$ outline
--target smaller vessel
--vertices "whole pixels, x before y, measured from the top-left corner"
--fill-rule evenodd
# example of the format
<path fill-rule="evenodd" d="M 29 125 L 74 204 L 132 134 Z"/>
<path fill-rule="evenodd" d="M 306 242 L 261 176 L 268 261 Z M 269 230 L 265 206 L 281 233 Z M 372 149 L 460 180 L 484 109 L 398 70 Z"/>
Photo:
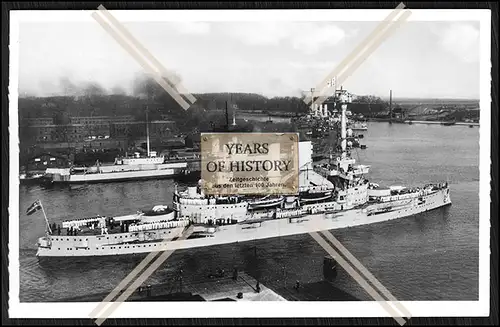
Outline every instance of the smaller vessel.
<path fill-rule="evenodd" d="M 185 158 L 171 158 L 167 159 L 162 155 L 157 155 L 157 151 L 150 151 L 149 128 L 148 122 L 146 122 L 147 136 L 147 153 L 145 156 L 136 151 L 133 156 L 117 157 L 112 165 L 101 165 L 98 160 L 95 165 L 91 167 L 50 168 L 46 169 L 45 178 L 52 183 L 71 183 L 69 184 L 82 183 L 111 182 L 132 180 L 170 178 L 181 173 L 187 168 L 189 159 Z"/>
<path fill-rule="evenodd" d="M 368 129 L 367 123 L 365 122 L 357 121 L 353 121 L 349 124 L 349 128 L 353 130 L 354 131 L 367 131 Z"/>
<path fill-rule="evenodd" d="M 456 121 L 454 120 L 450 121 L 445 121 L 441 123 L 441 125 L 446 126 L 451 126 L 456 124 Z"/>
<path fill-rule="evenodd" d="M 21 184 L 35 184 L 40 182 L 43 180 L 44 174 L 42 173 L 33 173 L 27 172 L 29 173 L 24 173 L 20 174 L 19 179 Z"/>

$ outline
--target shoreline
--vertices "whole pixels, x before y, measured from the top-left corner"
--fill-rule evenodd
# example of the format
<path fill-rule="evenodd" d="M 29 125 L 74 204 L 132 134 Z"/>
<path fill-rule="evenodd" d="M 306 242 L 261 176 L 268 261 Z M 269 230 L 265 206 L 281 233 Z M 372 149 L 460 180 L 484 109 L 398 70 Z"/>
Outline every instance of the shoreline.
<path fill-rule="evenodd" d="M 444 124 L 453 123 L 449 126 L 457 125 L 462 126 L 480 126 L 480 123 L 474 122 L 458 122 L 436 121 L 414 120 L 405 119 L 407 120 L 394 119 L 391 123 L 406 124 L 427 124 L 440 125 Z M 390 122 L 390 120 L 386 118 L 367 118 L 366 120 L 370 122 Z"/>

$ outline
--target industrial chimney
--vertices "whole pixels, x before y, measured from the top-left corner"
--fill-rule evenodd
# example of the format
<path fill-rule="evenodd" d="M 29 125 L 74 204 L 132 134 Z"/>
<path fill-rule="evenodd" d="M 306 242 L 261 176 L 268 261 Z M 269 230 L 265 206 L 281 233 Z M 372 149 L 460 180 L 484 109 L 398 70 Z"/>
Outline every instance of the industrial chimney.
<path fill-rule="evenodd" d="M 392 123 L 392 119 L 393 115 L 392 110 L 392 90 L 390 90 L 390 113 L 389 122 Z"/>

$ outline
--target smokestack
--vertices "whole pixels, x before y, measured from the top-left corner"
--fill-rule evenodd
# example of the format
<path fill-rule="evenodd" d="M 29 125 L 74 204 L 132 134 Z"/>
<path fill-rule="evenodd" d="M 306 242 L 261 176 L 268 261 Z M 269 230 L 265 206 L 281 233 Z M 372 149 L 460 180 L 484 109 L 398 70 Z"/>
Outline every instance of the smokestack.
<path fill-rule="evenodd" d="M 229 128 L 229 124 L 228 109 L 228 103 L 226 100 L 225 105 L 225 110 L 226 122 L 226 126 L 227 130 Z"/>
<path fill-rule="evenodd" d="M 235 117 L 235 113 L 236 109 L 234 104 L 233 107 L 233 120 L 232 125 L 235 126 L 236 126 Z"/>
<path fill-rule="evenodd" d="M 146 124 L 147 142 L 147 155 L 149 158 L 150 154 L 150 148 L 149 131 L 149 122 L 148 115 L 149 109 L 147 105 L 146 107 Z"/>
<path fill-rule="evenodd" d="M 314 114 L 314 93 L 315 89 L 313 88 L 310 89 L 311 93 L 311 110 Z"/>
<path fill-rule="evenodd" d="M 389 119 L 390 117 L 390 121 L 392 124 L 392 115 L 393 117 L 392 112 L 392 90 L 390 90 L 390 115 Z"/>

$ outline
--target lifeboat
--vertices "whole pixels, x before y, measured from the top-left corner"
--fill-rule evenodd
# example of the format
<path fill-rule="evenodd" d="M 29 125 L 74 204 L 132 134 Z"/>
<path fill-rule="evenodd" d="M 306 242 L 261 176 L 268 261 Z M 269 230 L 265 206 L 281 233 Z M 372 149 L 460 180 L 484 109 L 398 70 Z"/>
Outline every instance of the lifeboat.
<path fill-rule="evenodd" d="M 267 196 L 253 201 L 249 201 L 248 204 L 248 210 L 257 209 L 269 208 L 279 206 L 283 203 L 284 199 L 284 197 L 275 197 Z"/>
<path fill-rule="evenodd" d="M 300 201 L 303 203 L 313 202 L 322 201 L 326 200 L 332 197 L 334 191 L 330 190 L 323 190 L 325 191 L 314 192 L 308 191 L 300 193 Z"/>

